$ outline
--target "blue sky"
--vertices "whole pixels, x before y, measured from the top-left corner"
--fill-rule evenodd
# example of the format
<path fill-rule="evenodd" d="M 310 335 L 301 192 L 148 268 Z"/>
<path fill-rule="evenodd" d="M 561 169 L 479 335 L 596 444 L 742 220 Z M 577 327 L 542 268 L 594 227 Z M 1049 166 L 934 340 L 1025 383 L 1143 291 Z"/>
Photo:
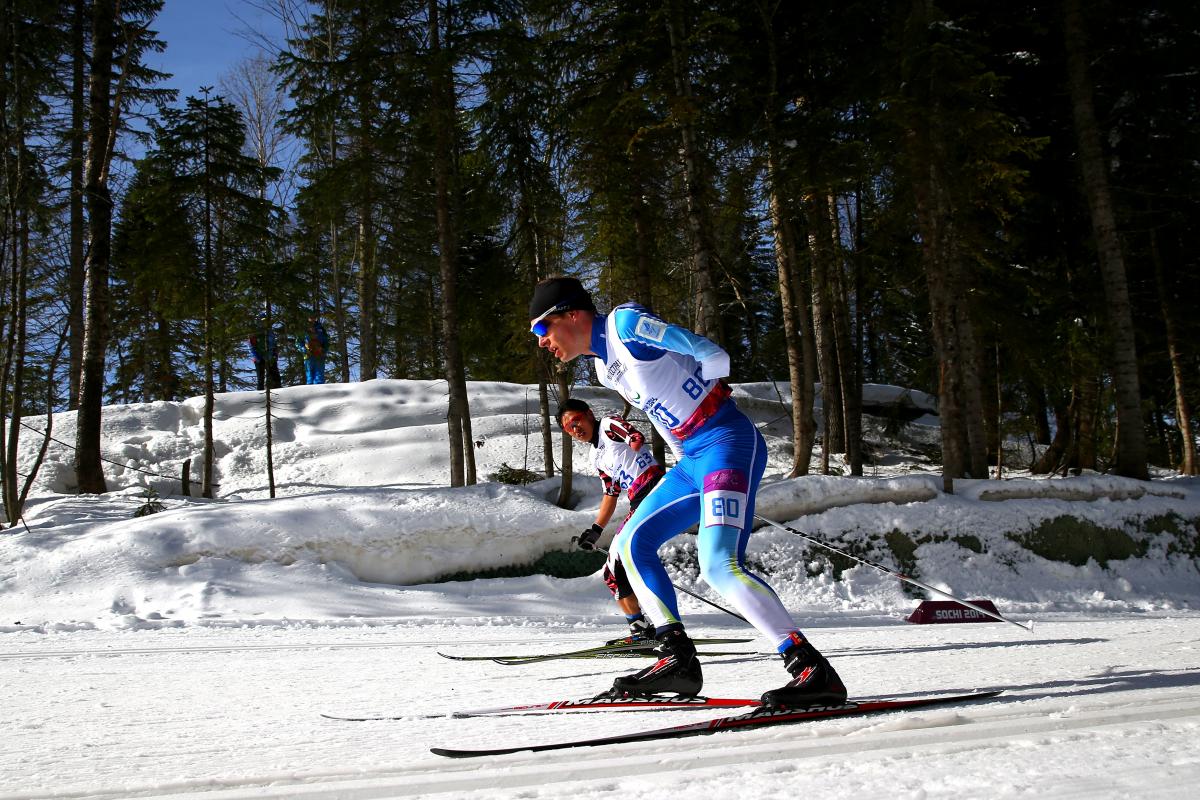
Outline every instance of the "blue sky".
<path fill-rule="evenodd" d="M 188 95 L 199 96 L 199 86 L 218 86 L 220 79 L 242 60 L 256 53 L 259 48 L 248 39 L 248 28 L 267 32 L 276 42 L 281 39 L 277 20 L 257 8 L 248 0 L 166 0 L 163 9 L 152 24 L 168 47 L 164 53 L 150 55 L 146 60 L 151 67 L 174 74 L 164 85 L 179 90 L 179 103 Z"/>

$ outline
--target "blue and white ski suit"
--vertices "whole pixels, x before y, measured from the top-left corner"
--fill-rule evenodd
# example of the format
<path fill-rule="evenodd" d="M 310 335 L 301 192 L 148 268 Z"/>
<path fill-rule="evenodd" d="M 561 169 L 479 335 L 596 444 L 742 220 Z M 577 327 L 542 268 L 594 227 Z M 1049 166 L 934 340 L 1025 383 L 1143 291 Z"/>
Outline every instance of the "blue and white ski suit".
<path fill-rule="evenodd" d="M 610 548 L 610 559 L 621 560 L 644 612 L 659 630 L 681 624 L 674 588 L 656 551 L 668 540 L 699 522 L 698 547 L 701 576 L 781 651 L 793 642 L 797 627 L 771 587 L 745 568 L 745 552 L 753 518 L 755 494 L 766 465 L 766 444 L 754 425 L 735 405 L 727 385 L 719 380 L 730 373 L 729 355 L 710 340 L 666 322 L 642 306 L 627 303 L 595 318 L 591 344 L 598 379 L 645 413 L 671 447 L 678 461 L 628 519 Z"/>

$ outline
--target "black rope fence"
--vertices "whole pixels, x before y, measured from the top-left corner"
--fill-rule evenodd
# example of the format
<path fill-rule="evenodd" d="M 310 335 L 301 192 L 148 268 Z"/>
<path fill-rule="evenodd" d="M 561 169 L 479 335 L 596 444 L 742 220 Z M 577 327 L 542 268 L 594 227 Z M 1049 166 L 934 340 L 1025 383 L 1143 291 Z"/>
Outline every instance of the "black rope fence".
<path fill-rule="evenodd" d="M 167 475 L 136 467 L 101 456 L 101 461 L 121 467 L 124 469 L 137 472 L 151 476 L 165 479 L 173 481 L 181 481 L 180 475 Z M 74 445 L 63 441 L 51 435 L 48 440 L 67 448 L 73 452 L 77 449 Z M 46 438 L 46 432 L 21 421 L 21 426 L 37 433 L 44 438 Z M 215 482 L 211 485 L 215 488 L 221 485 Z"/>

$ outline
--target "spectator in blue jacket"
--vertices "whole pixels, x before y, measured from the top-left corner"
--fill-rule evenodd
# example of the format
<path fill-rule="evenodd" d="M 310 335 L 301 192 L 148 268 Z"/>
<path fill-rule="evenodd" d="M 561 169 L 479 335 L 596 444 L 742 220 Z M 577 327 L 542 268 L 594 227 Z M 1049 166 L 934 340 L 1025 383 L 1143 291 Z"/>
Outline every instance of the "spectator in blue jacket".
<path fill-rule="evenodd" d="M 249 335 L 248 342 L 250 354 L 256 373 L 256 388 L 261 392 L 264 388 L 264 379 L 269 380 L 270 388 L 275 389 L 281 387 L 281 382 L 278 367 L 276 338 L 269 329 L 264 331 L 258 331 Z"/>
<path fill-rule="evenodd" d="M 323 325 L 317 317 L 311 315 L 308 319 L 308 325 L 305 335 L 297 340 L 298 347 L 303 354 L 305 367 L 306 383 L 310 385 L 324 383 L 324 373 L 325 355 L 328 344 L 328 335 Z"/>

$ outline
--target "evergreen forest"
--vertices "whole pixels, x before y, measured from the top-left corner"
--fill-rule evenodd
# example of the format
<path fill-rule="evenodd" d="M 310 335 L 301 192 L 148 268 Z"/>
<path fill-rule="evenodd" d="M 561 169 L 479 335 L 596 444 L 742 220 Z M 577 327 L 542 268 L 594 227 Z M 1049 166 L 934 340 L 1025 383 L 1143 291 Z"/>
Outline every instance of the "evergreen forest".
<path fill-rule="evenodd" d="M 806 474 L 816 445 L 862 474 L 863 384 L 895 384 L 937 396 L 944 478 L 987 477 L 1012 437 L 1040 446 L 1033 473 L 1096 470 L 1146 480 L 1154 468 L 1200 473 L 1191 413 L 1200 401 L 1200 323 L 1192 314 L 1200 264 L 1200 8 L 1187 0 L 969 2 L 952 0 L 242 0 L 273 15 L 284 34 L 194 96 L 179 97 L 149 58 L 167 46 L 154 27 L 163 0 L 0 0 L 0 457 L 7 520 L 18 518 L 30 477 L 16 466 L 19 439 L 39 436 L 22 417 L 76 412 L 76 470 L 80 492 L 106 492 L 100 441 L 104 405 L 203 396 L 210 424 L 215 393 L 256 389 L 246 335 L 274 333 L 283 386 L 305 382 L 293 341 L 311 316 L 328 327 L 327 380 L 428 379 L 445 382 L 453 485 L 475 483 L 467 381 L 508 381 L 540 386 L 544 436 L 571 385 L 595 382 L 587 364 L 559 365 L 538 349 L 526 312 L 533 285 L 549 275 L 578 275 L 604 309 L 632 299 L 716 342 L 731 354 L 734 382 L 774 381 L 790 387 L 795 475 Z"/>

